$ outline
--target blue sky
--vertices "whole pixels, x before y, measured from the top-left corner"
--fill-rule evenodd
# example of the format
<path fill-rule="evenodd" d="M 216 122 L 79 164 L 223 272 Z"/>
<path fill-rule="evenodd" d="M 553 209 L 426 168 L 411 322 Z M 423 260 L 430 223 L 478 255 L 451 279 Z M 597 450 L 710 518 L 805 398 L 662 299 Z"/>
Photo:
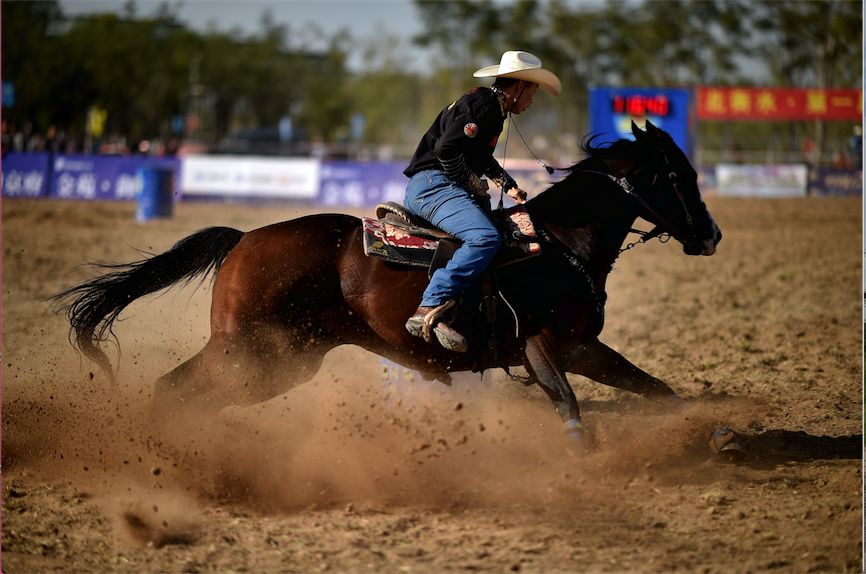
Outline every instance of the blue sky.
<path fill-rule="evenodd" d="M 423 50 L 410 44 L 408 40 L 420 31 L 420 23 L 412 0 L 191 0 L 169 2 L 182 21 L 195 30 L 204 31 L 211 27 L 224 31 L 239 29 L 246 35 L 258 34 L 261 17 L 266 12 L 270 12 L 276 22 L 287 26 L 293 40 L 313 23 L 329 38 L 340 30 L 349 30 L 354 39 L 370 40 L 385 33 L 405 39 L 407 59 L 414 62 L 423 61 L 427 56 Z M 59 0 L 64 13 L 71 16 L 105 12 L 123 12 L 125 0 Z M 161 4 L 160 0 L 139 0 L 135 3 L 136 13 L 143 16 L 153 14 Z M 306 38 L 302 43 L 306 48 L 315 50 L 325 48 Z M 357 69 L 361 67 L 359 56 L 349 57 L 349 66 Z"/>
<path fill-rule="evenodd" d="M 226 31 L 237 28 L 246 34 L 258 33 L 260 20 L 264 12 L 269 11 L 277 23 L 284 24 L 294 33 L 302 32 L 307 24 L 316 24 L 328 37 L 343 29 L 349 30 L 354 38 L 360 40 L 371 40 L 386 33 L 403 38 L 406 42 L 407 60 L 416 62 L 425 60 L 427 54 L 407 41 L 421 31 L 421 24 L 413 0 L 167 0 L 185 24 L 196 30 L 203 31 L 212 26 L 219 30 Z M 122 12 L 127 0 L 59 0 L 65 14 L 72 16 L 111 11 Z M 163 0 L 136 0 L 135 5 L 137 14 L 144 16 L 155 12 Z M 605 0 L 566 0 L 572 4 L 597 4 Z M 492 0 L 497 4 L 509 5 L 512 0 Z M 360 63 L 349 58 L 349 65 L 356 68 Z M 317 49 L 322 47 L 307 43 L 308 48 Z"/>
<path fill-rule="evenodd" d="M 256 32 L 262 12 L 270 11 L 277 22 L 288 24 L 292 27 L 314 22 L 329 34 L 343 28 L 349 28 L 360 37 L 374 34 L 378 25 L 395 34 L 410 36 L 418 31 L 420 27 L 412 0 L 202 0 L 187 0 L 183 2 L 169 1 L 169 5 L 177 7 L 177 12 L 183 21 L 195 29 L 205 30 L 210 22 L 218 29 L 227 30 L 237 27 L 247 33 Z M 122 10 L 126 0 L 60 0 L 65 14 L 73 15 Z M 138 0 L 135 4 L 138 13 L 144 15 L 154 12 L 160 4 L 160 0 Z"/>

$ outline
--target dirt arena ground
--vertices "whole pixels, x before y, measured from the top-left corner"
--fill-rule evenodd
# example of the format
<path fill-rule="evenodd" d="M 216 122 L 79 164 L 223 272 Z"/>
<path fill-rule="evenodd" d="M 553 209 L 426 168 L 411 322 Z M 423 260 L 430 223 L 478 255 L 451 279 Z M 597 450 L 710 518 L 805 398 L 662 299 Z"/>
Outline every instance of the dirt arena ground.
<path fill-rule="evenodd" d="M 381 360 L 358 348 L 335 349 L 314 381 L 257 407 L 225 409 L 214 421 L 189 421 L 179 453 L 154 440 L 145 412 L 153 381 L 202 347 L 208 333 L 209 286 L 172 291 L 132 303 L 118 322 L 120 395 L 111 394 L 106 379 L 69 346 L 65 318 L 52 314 L 45 298 L 89 276 L 79 265 L 93 260 L 126 261 L 140 258 L 135 249 L 158 253 L 191 232 L 208 225 L 227 225 L 246 230 L 308 212 L 295 206 L 182 204 L 173 219 L 137 225 L 132 204 L 3 201 L 3 481 L 2 560 L 5 573 L 60 572 L 858 572 L 862 571 L 862 380 L 861 201 L 845 199 L 753 200 L 709 198 L 708 203 L 725 235 L 715 257 L 689 258 L 673 243 L 644 245 L 622 256 L 610 280 L 604 341 L 681 392 L 691 403 L 682 413 L 658 413 L 630 395 L 575 377 L 571 379 L 597 443 L 593 453 L 575 457 L 563 445 L 558 420 L 542 392 L 507 381 L 500 372 L 461 377 L 453 388 L 422 382 L 383 381 Z M 744 435 L 749 454 L 736 465 L 716 458 L 707 447 L 707 432 L 724 422 Z"/>

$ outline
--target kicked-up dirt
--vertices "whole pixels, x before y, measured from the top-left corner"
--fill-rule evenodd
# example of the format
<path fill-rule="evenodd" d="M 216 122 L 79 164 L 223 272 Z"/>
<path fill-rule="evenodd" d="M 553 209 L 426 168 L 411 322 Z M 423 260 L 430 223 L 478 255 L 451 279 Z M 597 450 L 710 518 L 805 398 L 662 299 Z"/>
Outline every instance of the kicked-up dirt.
<path fill-rule="evenodd" d="M 641 245 L 621 257 L 608 285 L 607 324 L 601 339 L 646 370 L 665 380 L 690 401 L 681 412 L 660 411 L 639 398 L 577 377 L 570 378 L 596 442 L 591 454 L 577 455 L 568 450 L 552 407 L 538 388 L 526 388 L 497 372 L 458 376 L 453 388 L 417 380 L 355 346 L 333 350 L 315 380 L 256 407 L 230 407 L 211 420 L 183 420 L 169 445 L 156 437 L 147 408 L 154 380 L 199 350 L 208 337 L 209 283 L 134 301 L 114 327 L 121 347 L 109 352 L 119 369 L 117 390 L 69 345 L 66 318 L 51 313 L 47 297 L 88 277 L 82 262 L 139 260 L 138 249 L 157 254 L 200 227 L 226 225 L 245 230 L 311 212 L 305 207 L 182 203 L 172 219 L 136 224 L 133 204 L 13 200 L 3 201 L 3 479 L 2 564 L 4 573 L 67 572 L 843 572 L 862 572 L 862 212 L 860 199 L 757 200 L 709 198 L 708 204 L 725 235 L 714 257 L 686 257 L 676 243 Z M 740 432 L 748 452 L 736 462 L 718 458 L 707 446 L 709 432 L 723 423 Z"/>

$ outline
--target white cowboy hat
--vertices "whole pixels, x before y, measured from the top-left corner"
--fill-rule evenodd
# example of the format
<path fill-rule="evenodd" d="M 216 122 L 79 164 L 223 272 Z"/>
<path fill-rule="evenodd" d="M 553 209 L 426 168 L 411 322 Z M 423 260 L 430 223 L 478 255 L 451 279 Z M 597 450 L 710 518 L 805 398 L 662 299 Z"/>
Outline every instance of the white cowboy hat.
<path fill-rule="evenodd" d="M 561 91 L 561 83 L 558 77 L 550 71 L 542 68 L 541 60 L 533 54 L 523 51 L 507 51 L 502 55 L 500 64 L 481 68 L 474 73 L 473 77 L 503 77 L 529 81 L 537 84 L 547 92 L 555 96 L 559 95 Z"/>

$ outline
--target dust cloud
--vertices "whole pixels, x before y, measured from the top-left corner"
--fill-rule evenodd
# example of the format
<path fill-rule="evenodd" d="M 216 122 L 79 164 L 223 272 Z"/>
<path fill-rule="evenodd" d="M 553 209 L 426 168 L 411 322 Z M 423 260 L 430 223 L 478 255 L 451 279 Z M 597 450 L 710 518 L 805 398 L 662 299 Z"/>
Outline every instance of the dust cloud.
<path fill-rule="evenodd" d="M 100 379 L 90 382 L 91 392 L 52 395 L 53 409 L 32 401 L 7 404 L 7 423 L 17 429 L 6 463 L 42 467 L 94 488 L 129 538 L 156 545 L 196 538 L 195 501 L 246 506 L 258 512 L 280 514 L 306 509 L 407 507 L 547 507 L 568 511 L 591 500 L 615 496 L 634 479 L 663 481 L 695 471 L 712 456 L 706 442 L 711 431 L 722 423 L 748 425 L 750 408 L 736 402 L 694 403 L 671 412 L 639 400 L 628 402 L 617 412 L 593 412 L 586 417 L 593 441 L 588 451 L 571 443 L 561 432 L 561 424 L 544 394 L 507 379 L 502 371 L 458 375 L 453 386 L 417 380 L 388 380 L 378 358 L 358 348 L 346 347 L 330 352 L 319 374 L 310 382 L 273 399 L 252 407 L 229 407 L 211 415 L 191 414 L 167 428 L 159 413 L 151 413 L 140 380 L 154 379 L 161 373 L 138 371 L 135 385 L 120 379 L 121 394 L 115 397 L 99 391 Z"/>

